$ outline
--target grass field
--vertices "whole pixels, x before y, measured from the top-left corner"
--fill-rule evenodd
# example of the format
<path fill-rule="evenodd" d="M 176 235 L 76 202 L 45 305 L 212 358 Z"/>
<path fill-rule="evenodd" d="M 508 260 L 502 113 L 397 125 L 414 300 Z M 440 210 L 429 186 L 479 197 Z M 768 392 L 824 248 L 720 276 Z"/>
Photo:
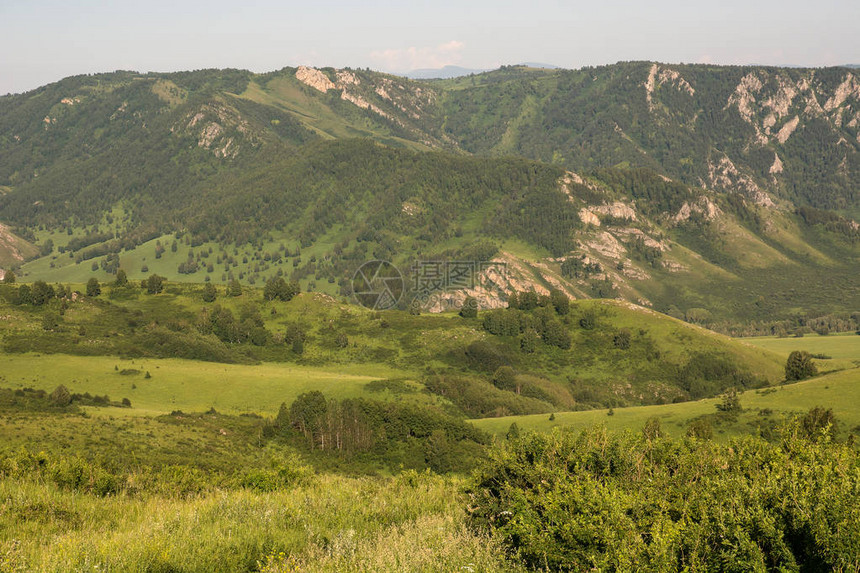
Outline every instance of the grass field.
<path fill-rule="evenodd" d="M 747 433 L 759 426 L 765 417 L 783 418 L 806 411 L 815 406 L 831 407 L 842 424 L 841 431 L 849 431 L 860 425 L 860 337 L 852 332 L 834 335 L 793 338 L 761 337 L 737 339 L 742 343 L 787 357 L 792 350 L 806 350 L 814 354 L 825 354 L 833 359 L 816 360 L 819 370 L 826 374 L 807 381 L 760 390 L 745 392 L 741 397 L 742 406 L 747 410 L 737 421 L 717 429 L 717 436 L 728 437 Z M 672 435 L 682 435 L 691 419 L 716 412 L 715 405 L 720 402 L 719 398 L 673 404 L 613 409 L 611 416 L 607 409 L 576 412 L 556 413 L 552 422 L 547 415 L 521 416 L 474 420 L 478 427 L 498 435 L 504 434 L 514 421 L 523 430 L 547 431 L 554 427 L 583 428 L 599 424 L 615 430 L 638 430 L 652 417 L 659 418 L 665 431 Z M 761 412 L 770 410 L 774 413 L 763 417 Z"/>
<path fill-rule="evenodd" d="M 772 420 L 780 421 L 790 416 L 803 413 L 815 406 L 831 408 L 841 424 L 840 431 L 845 432 L 860 426 L 860 368 L 828 374 L 803 382 L 761 390 L 747 391 L 739 397 L 744 411 L 735 421 L 715 428 L 715 439 L 724 439 L 750 433 Z M 548 431 L 555 427 L 582 429 L 596 425 L 604 425 L 611 430 L 626 430 L 639 431 L 650 418 L 658 418 L 664 431 L 672 436 L 683 436 L 690 421 L 700 416 L 714 414 L 720 398 L 674 404 L 623 408 L 616 409 L 609 415 L 610 410 L 597 410 L 555 413 L 552 421 L 547 414 L 472 420 L 477 427 L 497 435 L 504 435 L 515 421 L 521 430 Z"/>
<path fill-rule="evenodd" d="M 801 338 L 770 337 L 756 337 L 737 339 L 742 342 L 777 353 L 786 357 L 794 350 L 805 350 L 813 354 L 822 354 L 832 357 L 829 359 L 816 361 L 820 371 L 827 371 L 855 367 L 860 367 L 860 337 L 852 332 L 824 336 L 814 335 L 808 335 Z"/>
<path fill-rule="evenodd" d="M 115 496 L 101 498 L 58 490 L 50 486 L 0 478 L 0 499 L 5 500 L 0 517 L 0 570 L 55 572 L 78 571 L 203 571 L 214 572 L 261 571 L 269 573 L 311 571 L 520 571 L 518 564 L 504 561 L 504 552 L 497 542 L 467 530 L 459 480 L 414 474 L 394 479 L 317 476 L 312 482 L 276 492 L 221 491 L 188 499 Z"/>
<path fill-rule="evenodd" d="M 402 375 L 398 371 L 379 365 L 346 365 L 328 369 L 275 363 L 249 366 L 212 363 L 178 359 L 150 359 L 124 360 L 113 357 L 89 357 L 31 354 L 21 355 L 1 354 L 0 359 L 0 386 L 12 388 L 28 387 L 50 391 L 62 383 L 73 393 L 107 394 L 113 401 L 129 398 L 133 406 L 131 410 L 110 409 L 110 414 L 154 415 L 168 413 L 174 410 L 203 411 L 213 407 L 226 413 L 249 413 L 274 414 L 282 402 L 289 404 L 300 394 L 312 390 L 319 390 L 328 395 L 346 398 L 363 395 L 366 384 L 372 380 Z M 137 370 L 137 373 L 122 375 L 122 370 Z M 152 378 L 144 378 L 147 371 Z"/>

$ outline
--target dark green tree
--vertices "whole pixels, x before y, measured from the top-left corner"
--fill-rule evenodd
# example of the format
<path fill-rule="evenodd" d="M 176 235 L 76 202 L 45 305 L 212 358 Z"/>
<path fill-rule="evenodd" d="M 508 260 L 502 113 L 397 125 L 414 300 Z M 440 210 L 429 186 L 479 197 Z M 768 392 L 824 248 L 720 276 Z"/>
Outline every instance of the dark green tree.
<path fill-rule="evenodd" d="M 242 295 L 242 286 L 238 279 L 233 278 L 228 284 L 227 289 L 226 295 L 232 297 L 237 297 Z"/>
<path fill-rule="evenodd" d="M 6 284 L 14 284 L 16 281 L 16 276 L 14 272 L 10 270 L 7 270 L 4 275 L 3 282 Z"/>
<path fill-rule="evenodd" d="M 99 281 L 96 277 L 91 277 L 88 281 L 86 285 L 86 295 L 89 297 L 98 297 L 101 293 L 101 289 Z"/>
<path fill-rule="evenodd" d="M 516 373 L 512 367 L 508 366 L 501 366 L 493 373 L 493 384 L 502 390 L 517 391 L 519 394 L 519 388 L 517 384 Z"/>
<path fill-rule="evenodd" d="M 158 294 L 162 292 L 164 287 L 165 278 L 156 274 L 151 274 L 148 278 L 144 280 L 142 285 L 145 289 L 148 294 Z"/>
<path fill-rule="evenodd" d="M 217 290 L 215 286 L 211 283 L 205 283 L 202 294 L 202 300 L 205 302 L 214 302 L 217 297 Z"/>
<path fill-rule="evenodd" d="M 67 388 L 63 385 L 59 385 L 50 395 L 50 398 L 53 403 L 58 406 L 66 406 L 70 404 L 72 399 L 71 394 Z"/>
<path fill-rule="evenodd" d="M 44 281 L 39 280 L 33 283 L 31 289 L 32 305 L 41 306 L 45 304 L 56 296 L 56 292 L 53 286 L 49 285 Z"/>
<path fill-rule="evenodd" d="M 568 315 L 570 308 L 570 300 L 564 292 L 558 289 L 552 289 L 550 292 L 550 299 L 551 303 L 559 315 Z"/>
<path fill-rule="evenodd" d="M 527 291 L 519 295 L 519 308 L 527 311 L 532 310 L 538 306 L 538 294 L 534 291 Z"/>
<path fill-rule="evenodd" d="M 467 296 L 464 301 L 460 310 L 459 315 L 464 318 L 476 318 L 478 315 L 478 300 L 471 296 Z"/>
<path fill-rule="evenodd" d="M 452 468 L 451 451 L 445 432 L 439 428 L 431 432 L 430 436 L 426 439 L 424 449 L 425 461 L 430 469 L 434 472 L 440 474 L 449 472 Z"/>
<path fill-rule="evenodd" d="M 23 284 L 18 287 L 18 290 L 16 300 L 16 304 L 32 304 L 32 291 L 29 285 Z"/>
<path fill-rule="evenodd" d="M 557 319 L 553 319 L 546 323 L 543 330 L 543 339 L 546 344 L 567 350 L 571 347 L 572 339 L 570 334 L 566 327 Z"/>
<path fill-rule="evenodd" d="M 117 269 L 116 276 L 113 284 L 117 287 L 123 287 L 128 285 L 128 278 L 126 272 L 122 269 Z"/>
<path fill-rule="evenodd" d="M 277 299 L 285 302 L 290 300 L 301 291 L 298 284 L 295 280 L 288 283 L 281 277 L 276 277 L 267 281 L 264 290 L 264 298 L 269 301 Z"/>
<path fill-rule="evenodd" d="M 537 333 L 533 330 L 527 330 L 520 338 L 520 347 L 522 351 L 527 354 L 530 354 L 535 352 L 537 348 L 537 343 L 539 340 Z"/>
<path fill-rule="evenodd" d="M 816 375 L 817 369 L 809 352 L 801 350 L 802 351 L 792 351 L 787 360 L 785 368 L 785 377 L 786 381 L 796 381 L 805 379 Z"/>
<path fill-rule="evenodd" d="M 800 429 L 803 436 L 813 441 L 818 441 L 823 436 L 831 439 L 835 436 L 837 421 L 832 409 L 817 406 L 810 409 L 800 420 Z"/>

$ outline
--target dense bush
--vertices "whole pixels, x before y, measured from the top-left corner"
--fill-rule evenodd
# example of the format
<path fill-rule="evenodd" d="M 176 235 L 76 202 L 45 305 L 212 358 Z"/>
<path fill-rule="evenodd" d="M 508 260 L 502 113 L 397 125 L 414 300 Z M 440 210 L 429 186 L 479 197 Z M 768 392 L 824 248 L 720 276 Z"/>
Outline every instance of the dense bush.
<path fill-rule="evenodd" d="M 497 445 L 469 488 L 471 524 L 480 530 L 495 530 L 514 554 L 532 568 L 553 570 L 748 571 L 780 570 L 789 571 L 857 570 L 860 566 L 860 460 L 853 449 L 824 440 L 809 442 L 795 424 L 785 429 L 781 442 L 774 444 L 750 437 L 725 445 L 696 439 L 677 441 L 626 434 L 612 436 L 602 429 L 576 433 L 532 434 Z"/>
<path fill-rule="evenodd" d="M 428 390 L 445 398 L 453 403 L 469 417 L 494 417 L 510 415 L 522 415 L 549 412 L 553 410 L 552 404 L 542 400 L 515 394 L 514 392 L 501 390 L 486 380 L 464 376 L 452 375 L 435 375 L 425 379 L 424 383 Z"/>
<path fill-rule="evenodd" d="M 785 379 L 788 381 L 796 381 L 811 377 L 817 373 L 817 369 L 813 361 L 810 353 L 806 351 L 792 351 L 787 360 L 785 368 Z"/>
<path fill-rule="evenodd" d="M 298 395 L 288 410 L 283 404 L 276 420 L 281 430 L 298 434 L 310 450 L 343 457 L 364 456 L 383 462 L 392 467 L 399 465 L 420 469 L 429 468 L 440 473 L 455 470 L 462 471 L 471 468 L 490 437 L 466 422 L 434 408 L 362 399 L 333 400 L 327 398 L 317 390 Z"/>

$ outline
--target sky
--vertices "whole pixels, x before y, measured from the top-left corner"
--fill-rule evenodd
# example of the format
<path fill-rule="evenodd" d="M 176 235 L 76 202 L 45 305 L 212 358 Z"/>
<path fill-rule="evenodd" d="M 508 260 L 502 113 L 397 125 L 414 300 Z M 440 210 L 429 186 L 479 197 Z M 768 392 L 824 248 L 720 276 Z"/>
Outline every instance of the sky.
<path fill-rule="evenodd" d="M 763 64 L 817 67 L 860 63 L 860 3 L 856 0 L 650 0 L 646 2 L 533 0 L 516 2 L 505 0 L 362 1 L 330 0 L 305 1 L 245 0 L 170 1 L 0 0 L 0 94 L 24 92 L 71 75 L 119 70 L 168 71 L 234 67 L 263 72 L 298 65 L 368 68 L 395 73 L 451 65 L 488 70 L 502 65 L 534 62 L 574 68 L 633 60 L 651 60 L 669 63 Z"/>

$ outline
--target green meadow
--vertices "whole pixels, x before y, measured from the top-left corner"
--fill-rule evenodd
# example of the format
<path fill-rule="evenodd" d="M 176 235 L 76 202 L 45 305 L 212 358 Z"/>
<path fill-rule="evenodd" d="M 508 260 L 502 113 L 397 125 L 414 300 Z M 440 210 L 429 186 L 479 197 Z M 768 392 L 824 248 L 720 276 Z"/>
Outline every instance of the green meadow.
<path fill-rule="evenodd" d="M 256 365 L 234 365 L 178 359 L 121 359 L 114 357 L 86 357 L 66 355 L 2 354 L 0 358 L 0 386 L 14 389 L 28 387 L 50 392 L 62 383 L 73 393 L 107 394 L 112 400 L 130 399 L 132 410 L 110 410 L 111 415 L 124 412 L 137 415 L 159 415 L 176 410 L 201 411 L 212 408 L 227 413 L 254 413 L 274 415 L 282 402 L 290 403 L 301 393 L 316 389 L 327 395 L 349 398 L 365 395 L 365 387 L 369 381 L 399 375 L 396 370 L 380 365 L 339 365 L 334 368 L 303 366 L 286 363 L 267 363 Z"/>
<path fill-rule="evenodd" d="M 829 371 L 860 366 L 860 336 L 852 332 L 848 332 L 821 336 L 813 334 L 798 338 L 792 337 L 754 337 L 738 339 L 743 342 L 787 357 L 793 350 L 805 350 L 814 355 L 824 355 L 831 358 L 815 360 L 820 371 Z"/>
<path fill-rule="evenodd" d="M 804 413 L 816 406 L 832 409 L 840 424 L 839 431 L 856 433 L 860 428 L 860 368 L 831 373 L 797 383 L 756 390 L 748 390 L 739 396 L 744 411 L 735 418 L 714 426 L 714 438 L 721 440 L 761 431 L 770 425 Z M 677 437 L 684 435 L 690 422 L 697 418 L 714 414 L 721 398 L 715 398 L 675 404 L 554 413 L 552 421 L 548 415 L 516 416 L 471 420 L 477 427 L 497 435 L 505 435 L 513 422 L 522 430 L 548 432 L 557 427 L 579 430 L 598 425 L 617 431 L 629 430 L 638 431 L 652 418 L 658 419 L 663 430 L 670 436 Z"/>

